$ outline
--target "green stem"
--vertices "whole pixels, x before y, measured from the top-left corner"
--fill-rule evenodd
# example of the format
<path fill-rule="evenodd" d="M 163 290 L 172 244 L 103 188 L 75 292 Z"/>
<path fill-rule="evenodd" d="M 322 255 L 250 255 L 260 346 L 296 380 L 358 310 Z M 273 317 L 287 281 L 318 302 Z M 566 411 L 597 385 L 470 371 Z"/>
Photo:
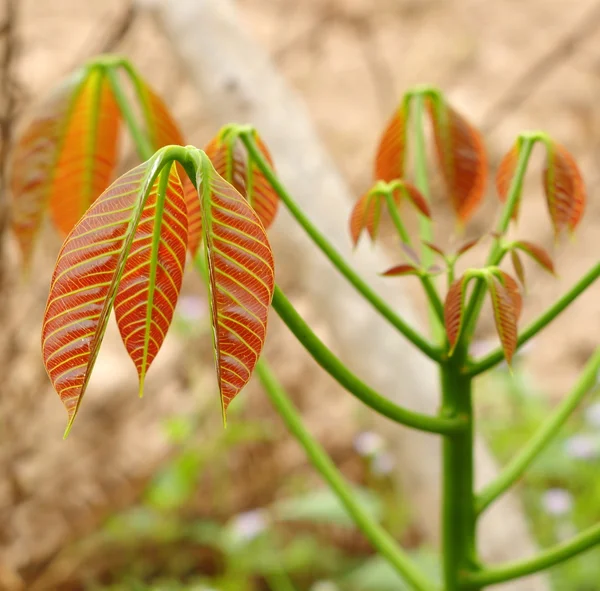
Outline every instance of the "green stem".
<path fill-rule="evenodd" d="M 478 569 L 475 536 L 476 517 L 474 507 L 474 475 L 473 452 L 474 440 L 471 381 L 460 372 L 467 350 L 460 345 L 452 357 L 441 366 L 442 393 L 442 416 L 448 418 L 460 418 L 467 421 L 467 428 L 460 432 L 444 436 L 443 447 L 442 545 L 443 551 L 444 591 L 458 591 L 462 588 L 460 584 L 461 573 Z"/>
<path fill-rule="evenodd" d="M 363 508 L 329 456 L 307 430 L 284 390 L 264 361 L 259 360 L 256 366 L 256 372 L 272 403 L 282 418 L 288 429 L 301 445 L 310 461 L 340 500 L 359 528 L 375 548 L 416 591 L 432 591 L 433 585 L 416 566 L 394 540 Z"/>
<path fill-rule="evenodd" d="M 486 569 L 465 575 L 462 582 L 465 589 L 478 589 L 484 586 L 496 584 L 534 574 L 545 569 L 552 567 L 592 548 L 600 543 L 600 523 L 580 533 L 572 539 L 540 553 L 534 557 L 521 561 L 512 562 L 500 567 Z"/>
<path fill-rule="evenodd" d="M 596 382 L 598 373 L 600 369 L 600 347 L 598 347 L 587 363 L 573 388 L 551 415 L 545 421 L 527 444 L 518 454 L 504 469 L 495 480 L 485 487 L 477 497 L 476 506 L 477 513 L 480 514 L 487 508 L 521 476 L 554 437 Z"/>
<path fill-rule="evenodd" d="M 502 236 L 506 233 L 515 209 L 518 205 L 522 190 L 525 176 L 533 148 L 538 138 L 537 134 L 522 134 L 518 139 L 520 148 L 519 155 L 515 171 L 501 217 L 495 230 L 498 235 L 495 239 L 485 266 L 499 265 L 505 253 L 501 243 Z M 476 320 L 482 307 L 487 285 L 480 278 L 475 284 L 472 295 L 466 309 L 464 319 L 464 330 L 468 340 L 471 337 L 475 329 Z"/>
<path fill-rule="evenodd" d="M 245 130 L 240 132 L 239 137 L 247 149 L 250 156 L 289 211 L 302 227 L 310 238 L 320 249 L 335 267 L 364 298 L 385 318 L 412 343 L 427 356 L 436 361 L 441 360 L 441 353 L 439 349 L 430 343 L 421 335 L 406 323 L 348 264 L 340 254 L 302 211 L 281 183 L 257 147 L 251 131 Z"/>
<path fill-rule="evenodd" d="M 549 308 L 536 319 L 529 324 L 518 336 L 517 346 L 520 347 L 532 338 L 550 323 L 576 299 L 580 295 L 600 277 L 600 263 L 597 263 L 566 293 Z M 481 359 L 468 365 L 467 374 L 473 377 L 491 368 L 501 362 L 504 358 L 504 351 L 499 347 Z"/>
<path fill-rule="evenodd" d="M 134 113 L 123 90 L 117 69 L 109 66 L 105 71 L 118 106 L 126 123 L 141 160 L 145 161 L 153 155 L 154 151 L 150 142 L 139 126 Z"/>
<path fill-rule="evenodd" d="M 351 372 L 345 366 L 324 344 L 301 317 L 277 285 L 276 285 L 272 304 L 273 308 L 295 336 L 317 363 L 331 375 L 335 380 L 352 394 L 372 409 L 396 422 L 412 428 L 434 433 L 454 433 L 464 430 L 465 426 L 464 421 L 457 417 L 433 417 L 405 409 L 395 404 L 372 389 Z"/>
<path fill-rule="evenodd" d="M 411 239 L 401 219 L 396 202 L 394 200 L 392 191 L 388 189 L 384 194 L 389 212 L 393 223 L 402 242 L 407 245 L 411 246 Z M 418 275 L 427 296 L 431 307 L 437 317 L 437 321 L 443 324 L 444 320 L 444 316 L 443 305 L 438 293 L 430 277 L 426 275 Z"/>

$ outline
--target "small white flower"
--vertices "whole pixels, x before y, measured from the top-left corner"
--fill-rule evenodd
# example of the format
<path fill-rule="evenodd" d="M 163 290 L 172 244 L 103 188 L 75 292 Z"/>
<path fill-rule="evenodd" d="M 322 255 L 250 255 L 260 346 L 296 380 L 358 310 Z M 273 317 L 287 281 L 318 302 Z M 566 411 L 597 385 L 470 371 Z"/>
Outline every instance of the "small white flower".
<path fill-rule="evenodd" d="M 366 431 L 356 435 L 354 439 L 353 445 L 358 454 L 363 457 L 373 457 L 382 450 L 384 446 L 384 442 L 380 435 L 374 432 Z"/>
<path fill-rule="evenodd" d="M 545 511 L 550 515 L 557 516 L 562 516 L 570 512 L 573 506 L 573 496 L 566 490 L 558 488 L 553 488 L 545 491 L 542 498 L 542 504 Z"/>
<path fill-rule="evenodd" d="M 571 457 L 576 459 L 587 460 L 595 459 L 600 456 L 600 446 L 598 440 L 589 435 L 583 434 L 578 434 L 568 439 L 565 443 L 565 452 Z"/>
<path fill-rule="evenodd" d="M 596 402 L 591 405 L 585 410 L 585 417 L 589 425 L 596 428 L 600 428 L 600 402 Z"/>
<path fill-rule="evenodd" d="M 232 533 L 237 540 L 244 542 L 248 542 L 253 540 L 266 530 L 268 524 L 268 520 L 267 516 L 263 510 L 257 509 L 238 514 L 234 517 L 230 523 Z"/>

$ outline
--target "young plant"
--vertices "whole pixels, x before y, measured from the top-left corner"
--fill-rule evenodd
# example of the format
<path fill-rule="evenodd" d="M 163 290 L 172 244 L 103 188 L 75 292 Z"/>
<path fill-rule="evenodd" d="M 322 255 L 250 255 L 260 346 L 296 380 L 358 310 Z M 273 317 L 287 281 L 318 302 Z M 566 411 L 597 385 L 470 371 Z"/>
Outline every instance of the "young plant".
<path fill-rule="evenodd" d="M 397 570 L 409 587 L 419 591 L 460 591 L 478 589 L 543 571 L 600 543 L 600 524 L 536 556 L 500 566 L 483 566 L 477 551 L 477 522 L 482 513 L 518 480 L 554 436 L 593 385 L 600 366 L 600 347 L 590 358 L 575 386 L 527 444 L 494 481 L 479 492 L 474 489 L 474 424 L 472 386 L 474 378 L 506 359 L 509 366 L 517 349 L 545 327 L 600 276 L 599 262 L 556 302 L 525 328 L 518 330 L 522 299 L 518 282 L 500 266 L 509 253 L 518 279 L 524 284 L 522 252 L 553 274 L 552 259 L 542 248 L 524 239 L 508 240 L 506 234 L 519 211 L 524 179 L 534 145 L 541 142 L 547 148 L 543 184 L 554 234 L 575 230 L 585 207 L 585 188 L 576 163 L 566 149 L 542 132 L 522 133 L 501 163 L 496 178 L 497 191 L 504 205 L 492 235 L 491 249 L 483 266 L 455 272 L 459 258 L 476 244 L 471 240 L 449 255 L 434 242 L 424 136 L 425 116 L 430 117 L 438 162 L 452 209 L 461 225 L 467 224 L 484 197 L 489 167 L 480 133 L 435 89 L 421 86 L 406 93 L 382 136 L 375 162 L 375 186 L 357 201 L 350 220 L 350 235 L 355 246 L 364 229 L 375 241 L 381 213 L 389 215 L 401 241 L 404 261 L 383 274 L 389 276 L 417 275 L 427 296 L 433 338 L 426 337 L 407 324 L 352 268 L 305 215 L 277 177 L 268 150 L 253 127 L 228 124 L 203 151 L 183 144 L 181 134 L 164 105 L 126 60 L 104 56 L 84 67 L 45 102 L 16 147 L 13 168 L 13 228 L 27 264 L 45 211 L 49 208 L 54 223 L 66 236 L 54 270 L 42 332 L 43 359 L 52 382 L 67 409 L 70 429 L 85 391 L 112 309 L 128 352 L 138 370 L 141 394 L 146 374 L 170 326 L 188 251 L 209 287 L 216 365 L 223 413 L 255 370 L 271 401 L 312 462 L 376 550 Z M 266 333 L 267 311 L 270 304 L 314 359 L 353 396 L 398 424 L 440 435 L 443 448 L 442 581 L 432 581 L 366 510 L 320 445 L 313 439 L 271 369 L 260 356 Z M 265 228 L 273 219 L 280 200 L 330 262 L 376 311 L 440 368 L 441 407 L 437 417 L 411 411 L 394 403 L 368 386 L 334 355 L 304 321 L 274 281 L 274 263 Z M 469 351 L 487 291 L 501 344 L 484 358 L 473 358 Z M 115 163 L 118 126 L 122 118 L 144 162 L 108 186 Z M 418 250 L 406 226 L 399 206 L 410 201 L 419 216 Z M 132 84 L 138 113 L 123 88 L 123 72 Z M 415 174 L 408 174 L 407 149 L 414 150 Z M 434 278 L 446 275 L 446 288 L 441 290 Z"/>

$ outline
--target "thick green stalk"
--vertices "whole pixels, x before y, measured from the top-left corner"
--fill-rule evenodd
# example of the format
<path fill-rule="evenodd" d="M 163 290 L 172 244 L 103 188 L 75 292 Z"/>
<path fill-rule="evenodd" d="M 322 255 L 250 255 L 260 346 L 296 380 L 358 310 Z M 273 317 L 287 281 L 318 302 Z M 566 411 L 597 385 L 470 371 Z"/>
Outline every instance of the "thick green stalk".
<path fill-rule="evenodd" d="M 520 147 L 515 173 L 510 186 L 506 202 L 496 229 L 498 236 L 495 240 L 487 260 L 486 266 L 498 265 L 501 261 L 504 254 L 501 244 L 501 237 L 507 232 L 513 213 L 518 205 L 521 196 L 524 179 L 533 148 L 538 138 L 538 134 L 522 134 L 518 140 Z M 469 338 L 475 330 L 475 323 L 483 304 L 486 288 L 485 282 L 479 278 L 476 282 L 465 312 L 463 329 Z"/>
<path fill-rule="evenodd" d="M 443 553 L 444 591 L 458 591 L 462 589 L 460 582 L 462 573 L 478 569 L 475 535 L 476 520 L 474 506 L 474 473 L 473 454 L 474 438 L 471 383 L 470 378 L 464 376 L 461 371 L 467 351 L 460 345 L 451 358 L 441 366 L 442 394 L 442 406 L 441 415 L 446 418 L 460 419 L 467 422 L 467 428 L 460 432 L 444 436 L 443 447 L 442 552 Z"/>
<path fill-rule="evenodd" d="M 600 277 L 600 263 L 597 263 L 566 293 L 549 308 L 527 326 L 518 336 L 518 347 L 522 346 L 550 323 L 576 299 L 581 294 Z M 467 366 L 467 375 L 473 377 L 491 368 L 501 362 L 504 358 L 504 351 L 499 347 L 481 359 L 472 363 Z"/>
<path fill-rule="evenodd" d="M 284 390 L 266 364 L 260 359 L 256 366 L 256 372 L 272 403 L 284 421 L 288 429 L 301 445 L 310 461 L 340 500 L 359 528 L 375 548 L 416 591 L 431 591 L 435 587 L 416 566 L 395 541 L 363 508 L 329 456 L 307 430 Z"/>
<path fill-rule="evenodd" d="M 493 482 L 486 486 L 478 496 L 476 502 L 476 510 L 479 515 L 500 496 L 514 484 L 557 434 L 559 430 L 578 406 L 584 397 L 595 384 L 600 368 L 600 347 L 598 347 L 587 363 L 577 382 L 566 397 L 562 401 L 551 416 L 547 418 L 524 448 L 518 454 L 504 469 Z"/>
<path fill-rule="evenodd" d="M 352 394 L 375 411 L 403 425 L 424 431 L 435 433 L 455 433 L 465 431 L 465 422 L 463 418 L 458 416 L 446 417 L 434 417 L 415 412 L 402 408 L 379 394 L 363 382 L 348 369 L 321 341 L 297 312 L 278 286 L 276 285 L 272 304 L 273 308 L 288 327 L 317 363 L 329 373 L 335 380 Z"/>
<path fill-rule="evenodd" d="M 444 318 L 443 306 L 438 293 L 430 277 L 426 275 L 418 275 L 429 301 L 430 308 L 435 314 L 439 323 L 443 324 Z M 410 236 L 406 230 L 400 216 L 397 205 L 394 200 L 392 191 L 388 190 L 384 194 L 389 212 L 393 223 L 402 242 L 407 245 L 411 244 Z"/>
<path fill-rule="evenodd" d="M 572 539 L 542 552 L 531 558 L 525 560 L 512 562 L 500 567 L 492 567 L 465 575 L 462 581 L 464 589 L 472 590 L 528 576 L 549 568 L 580 554 L 600 544 L 600 523 L 580 533 Z"/>
<path fill-rule="evenodd" d="M 106 67 L 106 74 L 114 94 L 116 102 L 127 125 L 141 160 L 144 161 L 150 158 L 153 154 L 154 150 L 147 137 L 140 128 L 136 119 L 135 115 L 123 90 L 118 72 L 114 67 Z"/>
<path fill-rule="evenodd" d="M 296 203 L 276 176 L 256 145 L 252 132 L 244 130 L 238 135 L 246 147 L 250 156 L 256 164 L 288 210 L 308 235 L 335 267 L 348 281 L 382 316 L 420 350 L 430 358 L 437 361 L 441 359 L 441 351 L 429 342 L 402 319 L 350 266 L 325 237 L 312 223 Z"/>

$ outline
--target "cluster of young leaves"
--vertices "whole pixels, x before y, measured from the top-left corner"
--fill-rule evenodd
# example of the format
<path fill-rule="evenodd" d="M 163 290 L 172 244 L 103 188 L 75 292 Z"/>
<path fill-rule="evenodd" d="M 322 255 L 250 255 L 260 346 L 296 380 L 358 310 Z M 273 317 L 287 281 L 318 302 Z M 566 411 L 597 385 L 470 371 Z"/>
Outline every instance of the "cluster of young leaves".
<path fill-rule="evenodd" d="M 241 147 L 236 126 L 225 127 L 202 151 L 184 144 L 182 135 L 165 105 L 127 61 L 104 57 L 87 65 L 65 82 L 41 104 L 16 146 L 12 164 L 13 230 L 20 245 L 25 266 L 29 264 L 36 236 L 48 209 L 55 227 L 66 236 L 54 269 L 42 329 L 42 353 L 47 372 L 69 415 L 69 431 L 86 390 L 112 309 L 124 344 L 137 370 L 142 394 L 145 377 L 169 330 L 181 287 L 187 252 L 194 256 L 202 243 L 207 268 L 217 376 L 224 419 L 227 406 L 248 381 L 262 349 L 267 327 L 267 314 L 274 288 L 274 261 L 265 229 L 273 220 L 277 207 L 276 194 Z M 132 115 L 123 104 L 122 71 L 132 83 L 139 108 L 143 138 L 133 138 L 136 143 L 144 143 L 156 154 L 109 185 L 116 165 L 120 121 Z M 267 149 L 256 133 L 256 141 L 266 158 L 271 160 Z"/>
<path fill-rule="evenodd" d="M 426 198 L 406 179 L 407 133 L 412 101 L 418 94 L 425 103 L 432 126 L 436 155 L 451 206 L 460 224 L 468 223 L 480 204 L 485 194 L 488 171 L 488 160 L 480 132 L 449 104 L 437 89 L 419 89 L 406 94 L 382 135 L 376 155 L 374 171 L 375 186 L 357 200 L 350 218 L 350 235 L 355 246 L 365 228 L 373 241 L 377 238 L 382 203 L 386 203 L 391 217 L 398 216 L 401 199 L 408 199 L 424 217 L 431 218 L 431 211 Z M 509 364 L 517 345 L 517 323 L 522 309 L 522 300 L 516 280 L 494 264 L 482 269 L 469 269 L 460 278 L 453 280 L 456 261 L 479 241 L 473 240 L 464 244 L 454 253 L 448 254 L 430 241 L 423 244 L 444 259 L 450 282 L 444 305 L 445 326 L 450 355 L 456 346 L 463 327 L 467 287 L 473 278 L 483 280 L 490 295 L 497 331 Z M 573 232 L 581 219 L 585 205 L 585 188 L 577 165 L 567 150 L 544 133 L 531 134 L 535 141 L 540 141 L 546 145 L 546 162 L 543 172 L 543 186 L 555 236 L 567 229 Z M 502 160 L 496 176 L 496 188 L 501 201 L 506 202 L 510 192 L 516 192 L 511 216 L 517 220 L 523 180 L 517 174 L 523 149 L 523 140 L 521 136 Z M 502 256 L 509 253 L 517 278 L 525 287 L 525 275 L 520 253 L 526 254 L 549 273 L 556 273 L 550 255 L 542 248 L 526 239 L 502 244 Z M 393 267 L 385 272 L 385 276 L 414 275 L 425 277 L 439 274 L 440 268 L 437 264 L 425 267 L 402 235 L 403 250 L 408 262 Z M 503 235 L 493 234 L 498 245 L 504 241 Z"/>

